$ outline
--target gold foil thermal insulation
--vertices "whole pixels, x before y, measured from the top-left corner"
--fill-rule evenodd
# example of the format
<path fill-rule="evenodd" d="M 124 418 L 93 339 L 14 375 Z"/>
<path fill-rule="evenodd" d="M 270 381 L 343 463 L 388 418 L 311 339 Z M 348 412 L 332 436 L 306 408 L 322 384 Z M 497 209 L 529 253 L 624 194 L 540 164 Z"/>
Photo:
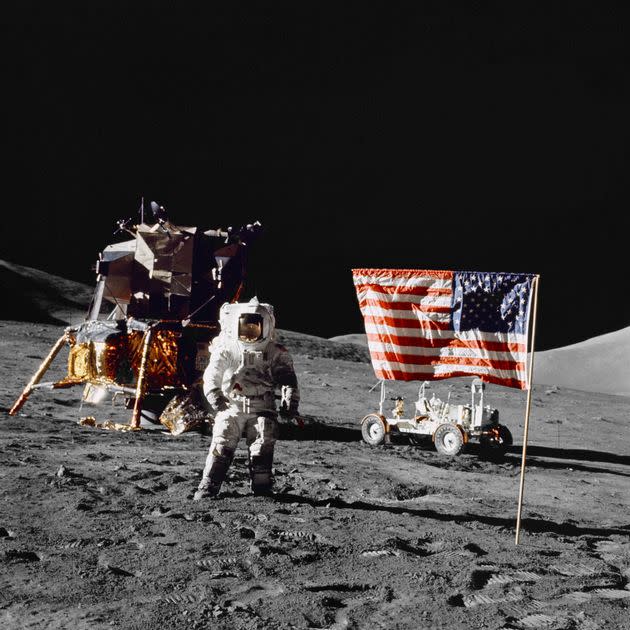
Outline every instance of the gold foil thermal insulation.
<path fill-rule="evenodd" d="M 70 349 L 68 359 L 68 374 L 65 380 L 78 383 L 87 382 L 117 384 L 118 367 L 121 360 L 126 354 L 127 350 L 124 337 L 119 337 L 112 341 L 75 343 Z"/>
<path fill-rule="evenodd" d="M 158 330 L 153 333 L 147 362 L 146 389 L 157 389 L 167 386 L 176 387 L 181 385 L 181 378 L 178 366 L 178 340 L 181 333 L 169 330 Z M 143 333 L 135 331 L 131 331 L 128 336 L 129 342 L 129 360 L 136 378 L 139 372 L 142 356 Z"/>
<path fill-rule="evenodd" d="M 79 383 L 87 381 L 93 378 L 96 374 L 91 343 L 85 343 L 75 344 L 70 347 L 68 358 L 67 376 L 65 380 Z"/>
<path fill-rule="evenodd" d="M 108 430 L 112 430 L 125 432 L 132 431 L 137 431 L 141 428 L 132 427 L 128 424 L 116 423 L 110 420 L 107 420 L 101 423 L 97 422 L 93 416 L 86 416 L 80 418 L 78 425 Z"/>
<path fill-rule="evenodd" d="M 202 391 L 200 387 L 195 387 L 191 390 L 172 398 L 160 416 L 160 423 L 166 427 L 174 435 L 178 435 L 185 432 L 198 429 L 208 422 L 212 419 Z"/>
<path fill-rule="evenodd" d="M 121 335 L 105 342 L 92 342 L 94 356 L 95 370 L 96 368 L 95 381 L 116 384 L 122 384 L 117 382 L 119 373 L 119 365 L 124 358 L 127 352 L 125 337 Z"/>
<path fill-rule="evenodd" d="M 131 331 L 126 335 L 119 335 L 105 342 L 95 342 L 75 343 L 70 349 L 68 360 L 68 373 L 65 381 L 74 383 L 91 382 L 97 384 L 114 384 L 133 387 L 137 381 L 142 355 L 143 332 Z M 147 389 L 159 389 L 166 386 L 177 387 L 181 385 L 182 381 L 178 365 L 178 343 L 179 333 L 169 330 L 158 330 L 153 334 L 147 364 L 146 385 Z M 124 382 L 119 382 L 124 373 L 128 374 Z M 127 366 L 131 369 L 122 370 L 122 366 Z"/>

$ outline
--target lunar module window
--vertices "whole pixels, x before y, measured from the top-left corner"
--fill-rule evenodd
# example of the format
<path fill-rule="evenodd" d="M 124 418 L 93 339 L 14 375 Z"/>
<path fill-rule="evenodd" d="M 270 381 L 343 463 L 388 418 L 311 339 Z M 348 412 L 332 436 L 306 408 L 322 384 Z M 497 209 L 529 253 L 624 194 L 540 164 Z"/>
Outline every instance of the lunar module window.
<path fill-rule="evenodd" d="M 247 343 L 253 343 L 259 340 L 263 337 L 263 320 L 261 315 L 257 314 L 242 314 L 239 319 L 238 335 L 240 340 Z"/>

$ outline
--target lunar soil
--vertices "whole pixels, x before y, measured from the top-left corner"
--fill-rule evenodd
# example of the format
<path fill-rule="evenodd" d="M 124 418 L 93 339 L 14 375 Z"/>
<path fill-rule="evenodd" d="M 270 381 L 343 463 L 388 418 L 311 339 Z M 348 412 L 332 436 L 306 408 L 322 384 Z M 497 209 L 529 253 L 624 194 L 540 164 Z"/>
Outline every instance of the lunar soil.
<path fill-rule="evenodd" d="M 302 391 L 306 428 L 284 427 L 276 448 L 274 498 L 253 497 L 249 492 L 244 443 L 240 447 L 220 499 L 199 504 L 190 501 L 201 474 L 210 436 L 194 433 L 174 437 L 158 429 L 126 434 L 78 426 L 80 414 L 126 422 L 129 412 L 120 405 L 80 410 L 80 389 L 35 392 L 16 418 L 7 411 L 60 333 L 60 326 L 0 321 L 2 394 L 0 420 L 0 628 L 214 628 L 237 629 L 277 628 L 568 629 L 630 628 L 630 433 L 630 398 L 573 391 L 547 385 L 534 388 L 521 544 L 515 547 L 514 536 L 525 393 L 491 386 L 485 396 L 514 434 L 516 443 L 502 462 L 483 461 L 474 450 L 451 460 L 426 447 L 399 443 L 373 448 L 360 441 L 359 419 L 377 409 L 378 395 L 371 366 L 355 347 L 288 332 L 284 339 L 293 353 Z M 466 379 L 432 384 L 436 395 L 445 398 L 450 385 L 453 403 L 469 400 Z M 418 392 L 415 384 L 395 384 L 387 396 L 403 395 L 410 405 Z M 55 365 L 56 376 L 65 369 L 61 357 Z"/>

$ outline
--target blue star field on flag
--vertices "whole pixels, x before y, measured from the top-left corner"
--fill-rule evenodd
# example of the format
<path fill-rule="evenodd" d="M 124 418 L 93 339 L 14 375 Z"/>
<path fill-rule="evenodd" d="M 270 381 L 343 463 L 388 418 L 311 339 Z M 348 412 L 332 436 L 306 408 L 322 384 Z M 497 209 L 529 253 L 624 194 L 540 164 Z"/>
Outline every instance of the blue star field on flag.
<path fill-rule="evenodd" d="M 478 330 L 484 332 L 512 332 L 520 334 L 527 334 L 530 298 L 534 276 L 530 274 L 498 273 L 494 272 L 456 272 L 453 277 L 452 322 L 454 331 Z"/>

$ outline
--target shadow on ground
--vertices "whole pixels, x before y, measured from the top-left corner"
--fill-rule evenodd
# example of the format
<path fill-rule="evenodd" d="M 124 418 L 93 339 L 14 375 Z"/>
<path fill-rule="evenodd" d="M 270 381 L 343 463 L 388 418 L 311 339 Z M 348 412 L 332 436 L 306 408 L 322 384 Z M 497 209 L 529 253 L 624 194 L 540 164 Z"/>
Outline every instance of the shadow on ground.
<path fill-rule="evenodd" d="M 620 455 L 612 453 L 579 449 L 564 449 L 536 446 L 530 446 L 527 451 L 529 465 L 552 470 L 565 470 L 569 468 L 590 473 L 606 473 L 630 477 L 630 473 L 581 464 L 580 462 L 607 463 L 630 466 L 630 456 Z M 362 440 L 360 428 L 355 428 L 330 424 L 320 420 L 310 420 L 303 428 L 287 424 L 280 424 L 280 440 L 311 441 L 355 442 Z M 511 446 L 503 460 L 499 459 L 486 458 L 487 461 L 502 462 L 509 466 L 520 467 L 521 446 Z M 473 443 L 468 445 L 466 452 L 484 459 L 481 455 L 477 444 Z M 414 445 L 417 450 L 435 452 L 433 446 L 429 440 L 426 445 Z M 439 462 L 425 462 L 429 464 L 448 466 L 452 459 L 444 457 Z M 571 460 L 572 463 L 550 461 L 548 459 Z M 393 444 L 410 445 L 407 441 L 397 441 Z M 537 458 L 549 458 L 544 460 Z"/>
<path fill-rule="evenodd" d="M 568 459 L 581 461 L 600 462 L 618 464 L 630 466 L 630 456 L 598 451 L 579 449 L 562 449 L 549 447 L 535 446 L 528 446 L 527 451 L 529 455 L 536 456 L 560 459 Z M 509 448 L 511 453 L 520 453 L 522 447 L 518 446 Z"/>
<path fill-rule="evenodd" d="M 407 514 L 426 519 L 430 519 L 443 522 L 466 523 L 477 523 L 494 527 L 511 529 L 515 528 L 515 519 L 475 514 L 461 514 L 443 513 L 430 509 L 419 509 L 370 503 L 362 500 L 349 502 L 337 497 L 315 499 L 290 493 L 274 495 L 274 499 L 279 502 L 286 503 L 298 503 L 318 507 L 328 506 L 339 509 L 347 509 L 377 512 L 387 512 L 393 514 Z M 630 538 L 630 524 L 617 528 L 580 527 L 569 521 L 557 523 L 546 519 L 530 518 L 525 518 L 521 521 L 522 529 L 531 533 L 549 533 L 568 537 L 595 536 L 607 537 L 613 535 L 620 535 Z"/>
<path fill-rule="evenodd" d="M 361 432 L 359 428 L 345 427 L 308 418 L 303 428 L 287 423 L 279 422 L 279 439 L 284 440 L 308 441 L 356 442 L 361 440 Z"/>
<path fill-rule="evenodd" d="M 527 466 L 548 470 L 572 470 L 590 473 L 601 474 L 608 474 L 626 477 L 630 477 L 630 472 L 625 472 L 605 467 L 590 466 L 579 463 L 577 458 L 565 458 L 573 461 L 551 461 L 547 459 L 539 459 L 536 457 L 527 457 Z M 505 458 L 505 464 L 515 467 L 520 467 L 521 463 L 521 458 L 507 454 Z"/>

